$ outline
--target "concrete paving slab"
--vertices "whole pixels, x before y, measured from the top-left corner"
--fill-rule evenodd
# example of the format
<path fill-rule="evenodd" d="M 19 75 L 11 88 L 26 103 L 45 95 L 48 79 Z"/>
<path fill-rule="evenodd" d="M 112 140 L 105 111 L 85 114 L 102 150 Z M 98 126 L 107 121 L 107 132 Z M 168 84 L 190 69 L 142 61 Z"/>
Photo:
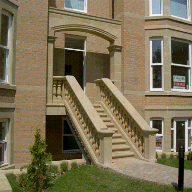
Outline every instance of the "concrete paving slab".
<path fill-rule="evenodd" d="M 163 184 L 172 185 L 177 185 L 178 183 L 178 168 L 171 167 L 163 165 L 156 163 L 151 163 L 140 160 L 134 158 L 130 158 L 128 159 L 116 161 L 110 166 L 111 169 L 128 176 L 140 179 L 146 180 Z M 192 188 L 192 171 L 188 170 L 184 170 L 184 187 L 188 188 Z"/>

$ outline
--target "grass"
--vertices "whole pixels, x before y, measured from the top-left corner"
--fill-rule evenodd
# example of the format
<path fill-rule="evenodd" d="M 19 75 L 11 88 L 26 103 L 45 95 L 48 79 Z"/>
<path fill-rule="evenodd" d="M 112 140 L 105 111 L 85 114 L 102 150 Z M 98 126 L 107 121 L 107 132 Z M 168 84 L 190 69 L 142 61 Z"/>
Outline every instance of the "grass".
<path fill-rule="evenodd" d="M 6 174 L 6 176 L 12 188 L 13 192 L 21 192 L 22 191 L 16 179 L 16 176 L 15 175 L 11 173 L 12 174 Z"/>
<path fill-rule="evenodd" d="M 168 192 L 176 191 L 176 189 L 170 185 L 171 186 L 165 185 L 163 185 L 147 181 L 146 181 L 135 179 L 119 174 L 107 169 L 104 170 L 99 168 L 95 166 L 82 166 L 84 167 L 67 172 L 59 178 L 58 179 L 53 187 L 48 190 L 50 192 L 73 192 L 75 191 L 82 192 L 86 191 L 87 192 L 133 192 L 131 191 L 138 192 L 147 192 L 152 191 L 157 192 L 170 191 Z M 183 191 L 192 191 L 192 189 L 186 189 Z"/>
<path fill-rule="evenodd" d="M 48 188 L 47 192 L 75 192 L 73 191 L 83 192 L 133 192 L 131 191 L 138 192 L 167 192 L 165 191 L 174 192 L 178 191 L 171 185 L 164 185 L 151 182 L 132 178 L 119 174 L 108 169 L 103 170 L 95 166 L 83 166 L 80 168 L 76 169 L 66 172 L 63 176 L 59 177 L 54 186 L 50 188 Z M 20 192 L 22 191 L 18 184 L 16 180 L 16 176 L 12 174 L 8 174 L 7 177 L 13 189 L 13 192 Z M 192 188 L 190 189 L 185 189 L 184 192 L 192 192 Z"/>
<path fill-rule="evenodd" d="M 179 159 L 170 159 L 166 158 L 168 159 L 157 159 L 157 163 L 169 166 L 178 168 L 179 164 Z M 184 168 L 187 169 L 192 170 L 192 161 L 184 160 Z"/>

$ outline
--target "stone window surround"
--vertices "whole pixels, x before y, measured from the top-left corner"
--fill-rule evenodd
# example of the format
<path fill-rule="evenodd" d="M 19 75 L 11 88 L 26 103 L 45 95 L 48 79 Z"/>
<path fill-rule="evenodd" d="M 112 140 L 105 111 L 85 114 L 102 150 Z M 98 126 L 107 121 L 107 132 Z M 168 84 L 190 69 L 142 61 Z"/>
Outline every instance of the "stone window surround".
<path fill-rule="evenodd" d="M 188 2 L 188 19 L 183 18 L 171 15 L 170 12 L 170 0 L 161 0 L 161 14 L 152 14 L 152 0 L 145 0 L 146 8 L 145 12 L 146 12 L 145 16 L 148 17 L 148 16 L 152 17 L 150 16 L 158 17 L 156 16 L 160 17 L 169 16 L 176 19 L 180 20 L 180 19 L 184 21 L 190 21 L 191 23 L 191 12 L 192 14 L 191 0 L 187 0 Z"/>

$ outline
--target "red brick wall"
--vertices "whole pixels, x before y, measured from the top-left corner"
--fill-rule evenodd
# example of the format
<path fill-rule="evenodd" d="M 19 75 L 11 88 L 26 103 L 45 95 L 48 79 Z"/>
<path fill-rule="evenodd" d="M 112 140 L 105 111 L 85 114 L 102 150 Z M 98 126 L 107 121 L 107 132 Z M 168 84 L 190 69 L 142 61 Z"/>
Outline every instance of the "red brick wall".
<path fill-rule="evenodd" d="M 42 129 L 42 134 L 44 138 L 45 132 L 45 123 L 46 101 L 46 83 L 47 49 L 47 34 L 48 12 L 48 0 L 35 0 L 31 1 L 19 0 L 18 16 L 17 27 L 17 42 L 16 49 L 17 51 L 16 56 L 15 83 L 17 87 L 15 102 L 16 102 L 15 118 L 14 131 L 14 163 L 18 163 L 29 162 L 31 157 L 28 149 L 29 145 L 33 143 L 34 139 L 35 127 L 37 126 Z"/>

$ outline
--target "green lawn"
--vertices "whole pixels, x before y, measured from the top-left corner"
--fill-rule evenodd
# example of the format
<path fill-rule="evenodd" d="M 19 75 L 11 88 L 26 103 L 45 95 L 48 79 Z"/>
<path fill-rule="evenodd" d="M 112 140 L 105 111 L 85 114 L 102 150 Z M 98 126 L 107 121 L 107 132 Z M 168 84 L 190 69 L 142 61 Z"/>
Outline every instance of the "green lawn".
<path fill-rule="evenodd" d="M 165 165 L 174 167 L 178 168 L 179 162 L 179 160 L 177 159 L 157 159 L 157 163 Z M 184 168 L 187 169 L 192 170 L 192 161 L 184 160 Z"/>
<path fill-rule="evenodd" d="M 103 170 L 95 166 L 83 166 L 78 169 L 72 170 L 66 173 L 60 177 L 58 179 L 53 187 L 48 189 L 47 192 L 165 192 L 167 191 L 172 192 L 176 192 L 176 189 L 170 185 L 163 185 L 151 182 L 135 179 L 121 175 L 108 169 Z M 13 189 L 13 192 L 19 192 L 21 191 L 17 182 L 14 175 L 7 175 L 7 176 L 10 183 Z M 185 189 L 184 191 L 188 192 L 192 192 L 192 189 Z"/>

